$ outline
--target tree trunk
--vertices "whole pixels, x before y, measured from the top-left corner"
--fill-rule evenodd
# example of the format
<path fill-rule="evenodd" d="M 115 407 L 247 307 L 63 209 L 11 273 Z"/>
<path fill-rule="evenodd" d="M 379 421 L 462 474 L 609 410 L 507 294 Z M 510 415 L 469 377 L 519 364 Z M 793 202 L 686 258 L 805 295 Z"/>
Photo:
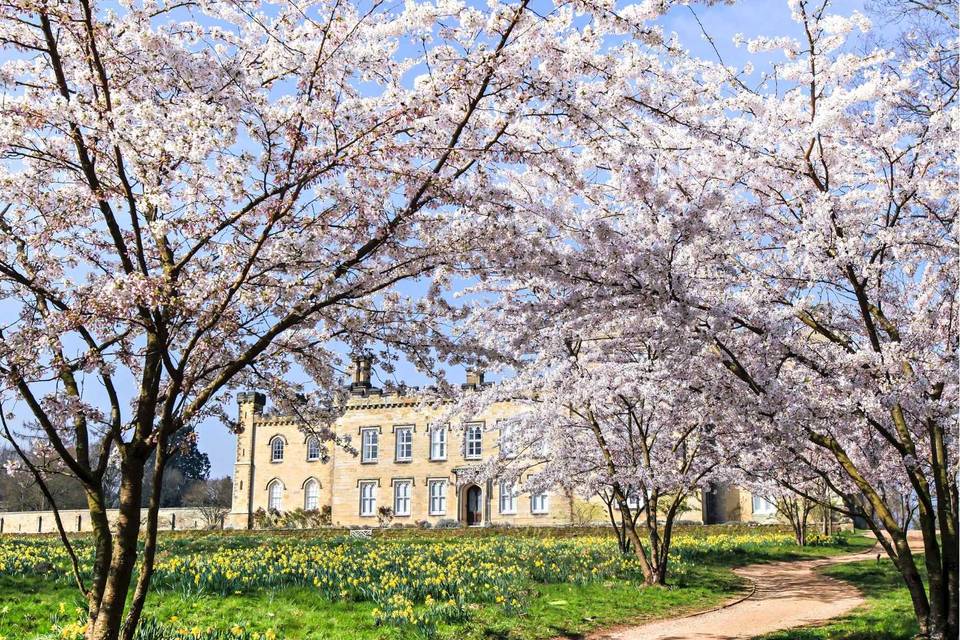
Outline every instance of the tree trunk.
<path fill-rule="evenodd" d="M 901 575 L 907 587 L 922 636 L 933 639 L 937 636 L 931 634 L 931 611 L 927 591 L 912 556 L 906 536 L 901 531 L 889 531 L 892 542 L 887 551 Z"/>
<path fill-rule="evenodd" d="M 86 636 L 87 640 L 118 640 L 126 601 L 137 559 L 137 545 L 140 528 L 140 508 L 145 460 L 129 453 L 121 463 L 122 474 L 117 531 L 114 538 L 113 553 L 99 605 L 97 616 L 91 619 Z"/>
<path fill-rule="evenodd" d="M 122 633 L 123 640 L 133 640 L 143 609 L 153 573 L 157 544 L 158 522 L 163 476 L 167 459 L 165 438 L 161 438 L 161 442 L 158 444 L 152 477 L 152 489 L 149 501 L 146 528 L 146 539 L 136 589 L 125 620 Z"/>
<path fill-rule="evenodd" d="M 92 571 L 92 580 L 88 593 L 88 615 L 91 622 L 98 617 L 101 602 L 109 569 L 112 559 L 112 549 L 113 539 L 102 493 L 98 494 L 87 487 L 87 500 L 93 535 L 93 543 L 94 551 Z"/>

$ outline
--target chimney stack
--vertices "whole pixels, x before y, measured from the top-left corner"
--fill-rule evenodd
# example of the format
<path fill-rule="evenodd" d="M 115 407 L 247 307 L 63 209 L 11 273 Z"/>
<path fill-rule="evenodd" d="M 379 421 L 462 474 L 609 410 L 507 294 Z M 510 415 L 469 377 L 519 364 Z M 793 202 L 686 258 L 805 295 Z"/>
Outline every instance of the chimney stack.
<path fill-rule="evenodd" d="M 467 369 L 466 380 L 466 387 L 471 388 L 481 388 L 484 384 L 484 371 L 478 368 L 472 367 Z"/>
<path fill-rule="evenodd" d="M 362 393 L 371 388 L 371 365 L 372 359 L 368 356 L 361 355 L 353 357 L 353 369 L 351 391 Z"/>

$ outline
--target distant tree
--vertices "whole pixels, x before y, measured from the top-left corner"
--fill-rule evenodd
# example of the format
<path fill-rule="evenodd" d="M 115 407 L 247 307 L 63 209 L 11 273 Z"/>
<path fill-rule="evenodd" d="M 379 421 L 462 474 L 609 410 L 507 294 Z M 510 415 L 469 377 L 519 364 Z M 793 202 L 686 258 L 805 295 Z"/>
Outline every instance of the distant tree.
<path fill-rule="evenodd" d="M 183 506 L 190 507 L 197 507 L 207 505 L 212 505 L 230 507 L 232 502 L 232 491 L 233 483 L 230 477 L 201 480 L 194 481 L 186 490 L 183 497 Z"/>
<path fill-rule="evenodd" d="M 188 487 L 183 496 L 182 506 L 194 507 L 198 508 L 208 528 L 222 528 L 226 515 L 230 512 L 232 493 L 232 480 L 228 477 L 215 479 L 194 480 Z"/>
<path fill-rule="evenodd" d="M 197 434 L 192 426 L 176 433 L 168 447 L 168 461 L 161 486 L 160 499 L 160 507 L 176 507 L 185 506 L 184 500 L 185 494 L 194 483 L 208 480 L 210 469 L 210 462 L 207 454 L 199 450 Z M 148 476 L 144 483 L 143 507 L 148 505 L 153 489 L 153 479 Z M 155 452 L 147 464 L 152 464 L 155 460 Z"/>
<path fill-rule="evenodd" d="M 76 478 L 61 466 L 56 455 L 39 448 L 29 449 L 29 458 L 38 471 L 42 471 L 49 496 L 44 494 L 35 475 L 23 462 L 12 448 L 1 448 L 0 453 L 0 510 L 11 511 L 30 511 L 49 510 L 55 507 L 70 509 L 83 508 L 85 504 L 83 488 Z"/>

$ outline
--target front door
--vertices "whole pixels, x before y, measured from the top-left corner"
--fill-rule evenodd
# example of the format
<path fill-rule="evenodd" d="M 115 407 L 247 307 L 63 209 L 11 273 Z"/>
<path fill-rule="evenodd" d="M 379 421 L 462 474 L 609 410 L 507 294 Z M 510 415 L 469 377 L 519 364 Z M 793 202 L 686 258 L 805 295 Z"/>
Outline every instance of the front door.
<path fill-rule="evenodd" d="M 482 524 L 481 489 L 474 485 L 467 490 L 466 503 L 467 525 L 477 525 Z"/>

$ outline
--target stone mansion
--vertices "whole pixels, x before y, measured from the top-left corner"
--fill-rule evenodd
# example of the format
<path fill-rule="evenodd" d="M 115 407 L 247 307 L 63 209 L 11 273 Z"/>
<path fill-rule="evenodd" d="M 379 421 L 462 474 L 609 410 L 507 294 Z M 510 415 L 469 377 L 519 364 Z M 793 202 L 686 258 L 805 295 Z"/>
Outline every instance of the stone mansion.
<path fill-rule="evenodd" d="M 455 430 L 447 426 L 430 426 L 435 409 L 424 408 L 416 393 L 385 392 L 371 384 L 369 360 L 354 361 L 353 379 L 345 410 L 333 426 L 338 437 L 349 437 L 355 453 L 333 445 L 325 451 L 315 436 L 305 434 L 296 418 L 264 413 L 266 397 L 258 392 L 238 394 L 240 430 L 237 441 L 232 507 L 227 526 L 250 529 L 257 511 L 329 510 L 333 526 L 378 526 L 380 507 L 390 508 L 393 523 L 409 524 L 452 520 L 464 525 L 559 525 L 592 521 L 607 523 L 606 507 L 598 500 L 584 500 L 561 492 L 521 493 L 508 483 L 491 480 L 475 483 L 466 478 L 465 473 L 497 452 L 499 435 L 497 423 L 517 410 L 511 403 L 499 403 Z M 774 515 L 770 504 L 734 487 L 708 493 L 705 500 L 695 499 L 679 520 L 706 523 L 745 520 L 768 520 Z M 470 372 L 465 387 L 483 386 L 483 374 Z"/>

